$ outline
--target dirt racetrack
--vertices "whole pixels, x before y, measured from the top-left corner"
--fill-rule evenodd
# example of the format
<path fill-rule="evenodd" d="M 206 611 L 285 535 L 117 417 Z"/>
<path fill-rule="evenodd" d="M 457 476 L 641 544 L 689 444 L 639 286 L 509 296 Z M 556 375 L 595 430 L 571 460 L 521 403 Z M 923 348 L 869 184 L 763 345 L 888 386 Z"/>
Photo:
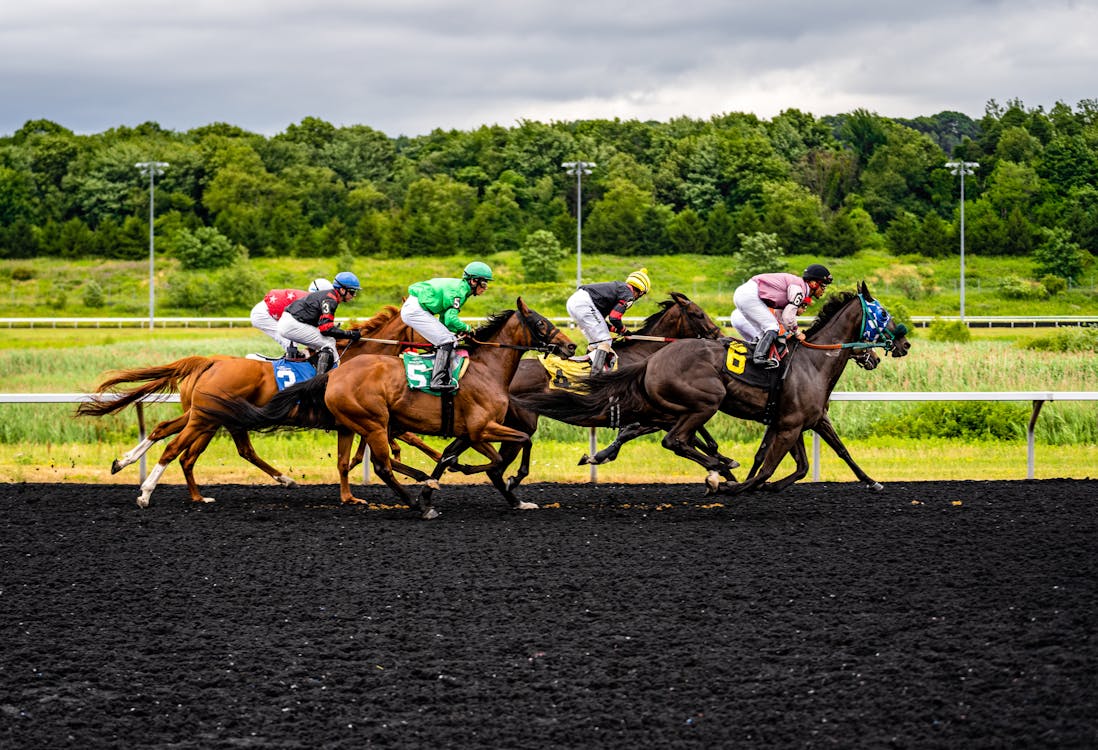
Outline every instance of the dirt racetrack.
<path fill-rule="evenodd" d="M 537 511 L 510 512 L 487 485 L 446 486 L 435 496 L 443 517 L 426 523 L 401 508 L 339 507 L 335 487 L 212 486 L 217 504 L 193 505 L 179 485 L 161 486 L 147 511 L 135 507 L 136 486 L 0 484 L 0 625 L 0 748 L 651 747 L 900 747 L 907 748 L 1098 747 L 1098 481 L 1045 481 L 893 483 L 878 495 L 846 483 L 799 484 L 778 495 L 760 494 L 708 504 L 695 485 L 530 485 L 521 496 L 547 506 Z M 389 503 L 385 488 L 373 485 L 364 496 Z"/>

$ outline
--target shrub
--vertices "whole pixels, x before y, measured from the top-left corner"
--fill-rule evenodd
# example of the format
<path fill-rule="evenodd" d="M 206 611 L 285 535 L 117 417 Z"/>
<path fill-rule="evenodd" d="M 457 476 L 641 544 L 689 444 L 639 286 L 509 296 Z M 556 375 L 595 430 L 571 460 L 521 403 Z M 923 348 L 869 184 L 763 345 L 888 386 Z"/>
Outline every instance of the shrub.
<path fill-rule="evenodd" d="M 971 440 L 1016 440 L 1025 438 L 1028 411 L 1025 407 L 1014 403 L 983 401 L 968 401 L 964 402 L 937 402 L 921 404 L 905 414 L 884 418 L 875 425 L 874 431 L 886 432 L 896 437 L 921 438 L 941 438 Z"/>
<path fill-rule="evenodd" d="M 1054 296 L 1066 290 L 1067 288 L 1067 281 L 1059 275 L 1047 274 L 1040 279 L 1040 283 L 1043 285 L 1050 296 Z"/>
<path fill-rule="evenodd" d="M 181 267 L 186 270 L 202 270 L 223 268 L 231 265 L 241 257 L 241 250 L 226 237 L 212 227 L 202 227 L 193 231 L 182 229 L 175 233 L 172 238 L 173 255 L 179 259 Z"/>
<path fill-rule="evenodd" d="M 961 321 L 945 321 L 940 319 L 936 319 L 931 322 L 928 332 L 928 337 L 933 341 L 963 343 L 970 341 L 972 336 L 971 331 L 965 323 Z"/>
<path fill-rule="evenodd" d="M 546 230 L 536 230 L 529 235 L 519 251 L 523 266 L 525 281 L 530 282 L 550 282 L 559 280 L 559 262 L 565 258 L 565 253 L 555 235 Z"/>
<path fill-rule="evenodd" d="M 1041 283 L 1029 280 L 1013 275 L 1009 275 L 1003 278 L 999 286 L 1000 295 L 1006 299 L 1029 300 L 1044 300 L 1049 298 L 1049 292 Z"/>
<path fill-rule="evenodd" d="M 11 270 L 11 278 L 16 281 L 24 281 L 33 279 L 36 275 L 34 269 L 22 266 L 17 266 Z"/>
<path fill-rule="evenodd" d="M 91 279 L 84 287 L 83 292 L 83 303 L 86 307 L 94 309 L 102 308 L 105 304 L 104 292 L 101 285 L 95 279 Z"/>
<path fill-rule="evenodd" d="M 1058 328 L 1046 336 L 1037 337 L 1019 344 L 1022 348 L 1044 351 L 1059 352 L 1098 352 L 1098 325 L 1092 325 Z"/>

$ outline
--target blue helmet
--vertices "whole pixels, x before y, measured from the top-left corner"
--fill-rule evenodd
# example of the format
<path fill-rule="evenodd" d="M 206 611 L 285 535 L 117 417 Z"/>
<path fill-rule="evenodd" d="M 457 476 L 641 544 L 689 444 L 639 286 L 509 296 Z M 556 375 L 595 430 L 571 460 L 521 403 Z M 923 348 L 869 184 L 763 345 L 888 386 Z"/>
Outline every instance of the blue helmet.
<path fill-rule="evenodd" d="M 333 283 L 333 287 L 337 289 L 343 288 L 352 289 L 358 291 L 361 287 L 358 278 L 352 273 L 348 271 L 344 271 L 336 274 Z"/>

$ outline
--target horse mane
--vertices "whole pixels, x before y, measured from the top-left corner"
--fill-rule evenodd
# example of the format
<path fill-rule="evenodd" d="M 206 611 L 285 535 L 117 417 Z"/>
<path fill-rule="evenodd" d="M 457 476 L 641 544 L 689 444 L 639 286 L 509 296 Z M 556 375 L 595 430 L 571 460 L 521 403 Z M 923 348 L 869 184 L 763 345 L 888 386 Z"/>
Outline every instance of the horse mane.
<path fill-rule="evenodd" d="M 658 303 L 660 308 L 659 310 L 647 316 L 641 325 L 636 331 L 639 335 L 647 335 L 654 326 L 658 323 L 671 307 L 677 304 L 677 300 L 673 299 L 663 300 Z"/>
<path fill-rule="evenodd" d="M 498 312 L 491 315 L 484 324 L 472 331 L 472 339 L 479 341 L 486 341 L 497 335 L 506 322 L 515 314 L 515 310 L 511 309 Z M 466 338 L 468 344 L 475 343 Z"/>
<path fill-rule="evenodd" d="M 376 333 L 390 321 L 399 314 L 399 309 L 391 305 L 387 305 L 377 314 L 373 317 L 360 323 L 348 325 L 350 328 L 358 330 L 365 336 Z"/>
<path fill-rule="evenodd" d="M 839 292 L 838 294 L 830 298 L 823 306 L 817 315 L 812 325 L 804 332 L 807 339 L 810 338 L 817 332 L 823 328 L 831 318 L 835 316 L 839 310 L 852 300 L 857 298 L 857 294 L 853 292 Z"/>

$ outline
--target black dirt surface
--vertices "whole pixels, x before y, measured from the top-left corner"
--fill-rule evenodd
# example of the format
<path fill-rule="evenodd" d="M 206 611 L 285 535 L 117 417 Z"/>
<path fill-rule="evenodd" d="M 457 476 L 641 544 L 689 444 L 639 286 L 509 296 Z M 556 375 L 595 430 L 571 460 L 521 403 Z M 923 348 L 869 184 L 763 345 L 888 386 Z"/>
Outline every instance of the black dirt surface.
<path fill-rule="evenodd" d="M 1098 481 L 896 482 L 877 495 L 849 483 L 800 483 L 782 493 L 707 500 L 696 485 L 529 485 L 519 494 L 544 506 L 537 511 L 511 512 L 488 485 L 445 486 L 435 497 L 443 517 L 427 523 L 400 507 L 340 507 L 335 487 L 212 486 L 215 505 L 191 504 L 178 484 L 159 488 L 149 509 L 135 507 L 136 486 L 0 484 L 0 748 L 281 748 L 436 747 L 555 748 L 899 747 L 904 748 L 1098 748 Z M 388 504 L 387 489 L 373 485 L 362 494 Z"/>

